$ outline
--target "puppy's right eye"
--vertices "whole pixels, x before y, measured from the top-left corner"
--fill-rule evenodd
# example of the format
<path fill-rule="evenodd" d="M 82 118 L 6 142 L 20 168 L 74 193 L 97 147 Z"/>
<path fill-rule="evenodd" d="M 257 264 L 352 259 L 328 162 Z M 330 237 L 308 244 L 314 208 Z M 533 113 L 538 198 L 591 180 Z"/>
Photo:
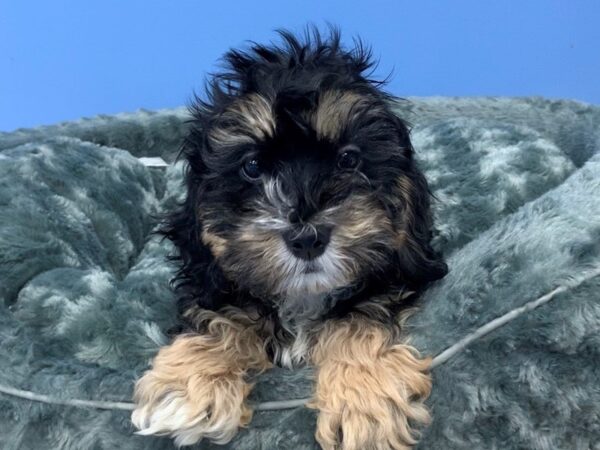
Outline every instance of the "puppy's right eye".
<path fill-rule="evenodd" d="M 338 157 L 338 161 L 337 163 L 339 168 L 343 170 L 347 170 L 356 169 L 359 165 L 361 161 L 359 153 L 352 149 L 348 149 L 350 150 L 345 151 Z"/>
<path fill-rule="evenodd" d="M 242 171 L 247 178 L 251 180 L 256 180 L 260 177 L 262 173 L 257 159 L 249 159 L 245 161 L 242 167 Z"/>

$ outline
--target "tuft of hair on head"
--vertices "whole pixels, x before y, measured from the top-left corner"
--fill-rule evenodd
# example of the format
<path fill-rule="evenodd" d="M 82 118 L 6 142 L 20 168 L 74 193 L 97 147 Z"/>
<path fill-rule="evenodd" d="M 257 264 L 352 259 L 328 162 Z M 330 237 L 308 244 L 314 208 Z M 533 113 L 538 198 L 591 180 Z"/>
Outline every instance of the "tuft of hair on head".
<path fill-rule="evenodd" d="M 387 79 L 379 80 L 372 78 L 373 72 L 377 65 L 370 47 L 357 37 L 353 38 L 353 47 L 347 48 L 343 45 L 340 29 L 333 25 L 328 25 L 326 33 L 314 25 L 308 25 L 303 32 L 297 34 L 285 29 L 276 30 L 281 42 L 265 45 L 250 41 L 247 49 L 231 49 L 222 58 L 220 72 L 213 73 L 205 83 L 204 90 L 206 98 L 195 95 L 189 108 L 195 124 L 200 125 L 202 121 L 223 110 L 236 98 L 248 92 L 262 92 L 288 83 L 291 77 L 302 80 L 301 71 L 312 71 L 311 80 L 315 89 L 344 82 L 366 83 L 379 88 L 386 83 Z M 316 78 L 314 72 L 317 68 L 320 75 Z"/>

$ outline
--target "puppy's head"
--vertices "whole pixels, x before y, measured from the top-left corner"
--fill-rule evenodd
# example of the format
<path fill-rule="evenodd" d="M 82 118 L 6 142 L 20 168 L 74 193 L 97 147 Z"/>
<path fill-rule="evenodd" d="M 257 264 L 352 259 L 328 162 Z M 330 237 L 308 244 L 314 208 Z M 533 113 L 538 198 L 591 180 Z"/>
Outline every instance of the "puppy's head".
<path fill-rule="evenodd" d="M 255 45 L 248 52 L 230 51 L 224 58 L 226 69 L 209 83 L 208 99 L 192 106 L 192 129 L 183 149 L 189 164 L 187 178 L 188 196 L 183 209 L 172 219 L 170 235 L 178 246 L 184 263 L 181 276 L 187 284 L 203 284 L 203 290 L 223 290 L 222 283 L 261 297 L 319 295 L 374 279 L 394 277 L 415 288 L 444 275 L 446 267 L 430 248 L 429 192 L 424 178 L 415 165 L 407 126 L 389 109 L 390 98 L 364 74 L 371 67 L 370 54 L 360 45 L 350 51 L 341 47 L 337 32 L 324 40 L 316 33 L 302 41 L 283 31 L 283 45 L 270 47 Z"/>

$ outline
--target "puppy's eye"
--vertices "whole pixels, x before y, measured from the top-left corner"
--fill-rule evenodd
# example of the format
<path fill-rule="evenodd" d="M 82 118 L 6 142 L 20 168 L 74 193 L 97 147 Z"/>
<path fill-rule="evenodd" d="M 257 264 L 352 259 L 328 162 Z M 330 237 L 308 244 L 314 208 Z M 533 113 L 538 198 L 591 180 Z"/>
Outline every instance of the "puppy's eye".
<path fill-rule="evenodd" d="M 250 159 L 245 161 L 242 167 L 242 170 L 245 176 L 251 180 L 255 180 L 261 177 L 261 171 L 260 166 L 257 159 Z"/>
<path fill-rule="evenodd" d="M 361 162 L 360 155 L 357 150 L 346 150 L 339 155 L 337 164 L 339 168 L 345 170 L 349 170 L 357 168 Z"/>

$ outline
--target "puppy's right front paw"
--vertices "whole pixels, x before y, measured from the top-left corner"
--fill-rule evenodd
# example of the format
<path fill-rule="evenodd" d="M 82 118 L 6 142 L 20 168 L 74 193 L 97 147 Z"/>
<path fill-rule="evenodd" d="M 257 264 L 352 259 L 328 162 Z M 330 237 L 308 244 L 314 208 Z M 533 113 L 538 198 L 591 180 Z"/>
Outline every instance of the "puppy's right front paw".
<path fill-rule="evenodd" d="M 227 366 L 225 359 L 216 357 L 212 363 L 205 357 L 187 358 L 181 353 L 186 343 L 184 339 L 180 339 L 170 346 L 161 349 L 153 364 L 153 368 L 145 373 L 135 386 L 134 398 L 136 406 L 131 417 L 133 424 L 139 429 L 138 434 L 145 435 L 171 435 L 178 446 L 191 445 L 205 438 L 220 444 L 228 443 L 235 435 L 239 427 L 247 425 L 250 421 L 252 412 L 244 401 L 251 388 L 244 380 L 241 372 Z"/>
<path fill-rule="evenodd" d="M 164 379 L 153 370 L 146 373 L 137 383 L 135 394 L 136 407 L 132 414 L 132 422 L 139 429 L 138 434 L 145 435 L 172 435 L 177 446 L 192 445 L 205 437 L 219 444 L 229 442 L 237 432 L 238 427 L 246 425 L 250 422 L 252 412 L 243 401 L 250 389 L 240 377 L 221 377 L 211 378 L 197 375 L 187 380 Z"/>

